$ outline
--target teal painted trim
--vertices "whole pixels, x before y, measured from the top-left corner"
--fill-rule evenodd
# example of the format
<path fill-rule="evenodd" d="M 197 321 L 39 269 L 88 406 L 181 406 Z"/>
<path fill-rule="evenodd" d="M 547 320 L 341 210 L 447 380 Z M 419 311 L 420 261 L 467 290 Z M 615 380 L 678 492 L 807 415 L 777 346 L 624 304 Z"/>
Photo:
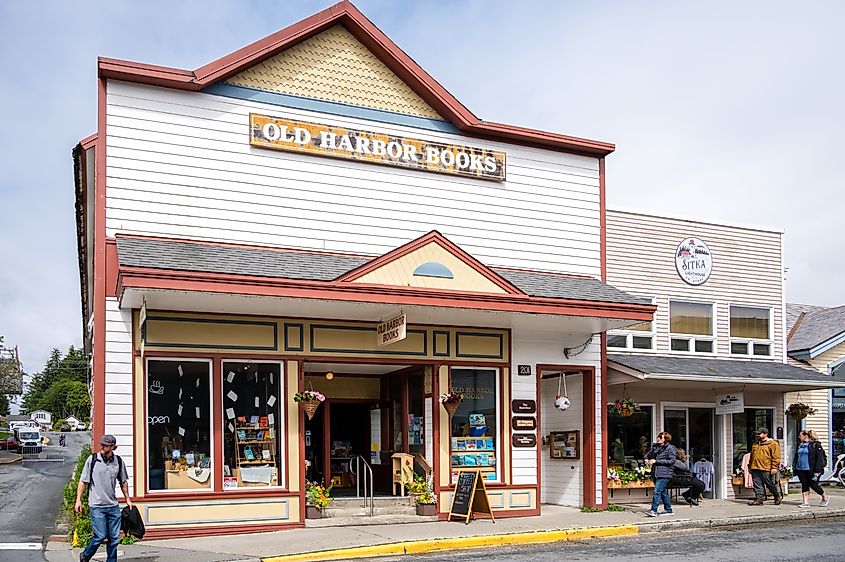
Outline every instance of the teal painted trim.
<path fill-rule="evenodd" d="M 260 90 L 246 87 L 227 84 L 213 84 L 200 91 L 203 93 L 300 109 L 310 110 L 392 124 L 401 125 L 430 130 L 458 134 L 459 130 L 448 121 L 415 116 L 340 103 Z"/>
<path fill-rule="evenodd" d="M 273 327 L 273 346 L 249 346 L 227 345 L 191 344 L 163 343 L 149 343 L 147 340 L 147 333 L 144 334 L 144 344 L 154 347 L 175 348 L 225 349 L 236 350 L 273 351 L 278 351 L 278 325 L 274 322 L 265 322 L 240 320 L 208 319 L 185 318 L 179 317 L 151 317 L 147 316 L 147 321 L 153 320 L 160 321 L 202 323 L 236 325 L 269 326 Z"/>
<path fill-rule="evenodd" d="M 810 359 L 814 358 L 823 353 L 845 342 L 845 331 L 825 341 L 810 349 L 808 353 Z"/>
<path fill-rule="evenodd" d="M 310 324 L 310 337 L 309 348 L 311 352 L 349 353 L 352 354 L 371 354 L 401 356 L 428 356 L 428 344 L 425 330 L 407 329 L 407 333 L 423 334 L 423 352 L 407 351 L 369 350 L 355 350 L 343 349 L 323 348 L 315 347 L 314 342 L 314 333 L 315 329 L 325 329 L 355 331 L 364 331 L 371 332 L 376 335 L 376 327 L 350 326 L 345 326 L 318 324 Z"/>
<path fill-rule="evenodd" d="M 433 355 L 441 357 L 444 356 L 449 356 L 451 352 L 450 350 L 451 342 L 451 333 L 448 331 L 434 330 L 433 333 L 432 347 L 433 349 Z M 445 353 L 438 352 L 437 341 L 437 335 L 446 335 L 446 349 Z"/>
<path fill-rule="evenodd" d="M 454 356 L 464 358 L 502 359 L 504 359 L 504 336 L 501 334 L 477 333 L 473 332 L 455 332 L 456 342 L 456 352 Z M 472 354 L 462 354 L 460 350 L 460 340 L 461 336 L 485 337 L 492 338 L 497 338 L 499 343 L 499 351 L 498 355 Z"/>
<path fill-rule="evenodd" d="M 304 351 L 304 324 L 300 323 L 284 323 L 284 350 L 287 351 L 301 352 Z M 298 328 L 300 335 L 300 345 L 296 347 L 289 346 L 288 329 L 291 328 Z"/>

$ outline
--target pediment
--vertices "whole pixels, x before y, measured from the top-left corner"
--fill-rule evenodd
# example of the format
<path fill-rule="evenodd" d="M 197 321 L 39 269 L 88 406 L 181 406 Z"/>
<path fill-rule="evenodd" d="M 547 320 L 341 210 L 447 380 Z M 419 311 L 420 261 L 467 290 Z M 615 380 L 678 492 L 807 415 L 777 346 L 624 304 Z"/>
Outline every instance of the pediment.
<path fill-rule="evenodd" d="M 341 24 L 337 24 L 227 79 L 225 83 L 266 91 L 316 99 L 434 119 L 444 119 L 348 30 Z"/>

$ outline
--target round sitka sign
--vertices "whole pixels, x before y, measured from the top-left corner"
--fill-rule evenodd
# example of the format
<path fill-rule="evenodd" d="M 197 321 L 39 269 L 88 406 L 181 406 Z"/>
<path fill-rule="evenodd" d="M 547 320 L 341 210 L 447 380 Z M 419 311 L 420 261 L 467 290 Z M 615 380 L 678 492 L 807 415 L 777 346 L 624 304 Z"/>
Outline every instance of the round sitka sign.
<path fill-rule="evenodd" d="M 680 277 L 687 283 L 691 285 L 701 285 L 709 279 L 712 271 L 712 257 L 708 246 L 701 240 L 697 238 L 691 237 L 685 239 L 678 245 L 675 258 L 677 271 Z"/>

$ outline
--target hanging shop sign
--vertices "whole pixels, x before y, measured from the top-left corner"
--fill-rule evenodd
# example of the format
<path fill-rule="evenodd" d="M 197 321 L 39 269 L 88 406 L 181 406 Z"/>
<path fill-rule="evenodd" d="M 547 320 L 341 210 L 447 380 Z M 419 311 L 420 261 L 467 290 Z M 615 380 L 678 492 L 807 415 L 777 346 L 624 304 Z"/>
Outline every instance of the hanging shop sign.
<path fill-rule="evenodd" d="M 520 431 L 527 430 L 535 430 L 537 426 L 536 419 L 535 417 L 521 416 L 516 416 L 512 418 L 512 429 Z"/>
<path fill-rule="evenodd" d="M 532 414 L 536 412 L 536 401 L 532 400 L 522 400 L 516 399 L 512 401 L 512 409 L 513 413 L 524 414 Z"/>
<path fill-rule="evenodd" d="M 504 152 L 463 145 L 444 144 L 372 131 L 331 126 L 323 124 L 278 118 L 250 113 L 250 146 L 353 160 L 487 180 L 505 181 L 506 156 Z"/>
<path fill-rule="evenodd" d="M 715 412 L 717 415 L 722 414 L 729 414 L 744 413 L 744 394 L 740 392 L 741 393 L 729 393 L 717 395 L 715 402 Z"/>
<path fill-rule="evenodd" d="M 676 249 L 675 258 L 677 271 L 682 280 L 689 284 L 694 286 L 701 285 L 709 279 L 712 269 L 712 257 L 708 246 L 701 240 L 697 238 L 692 237 L 682 240 Z"/>
<path fill-rule="evenodd" d="M 400 315 L 377 325 L 377 344 L 379 347 L 388 345 L 395 342 L 406 339 L 406 314 Z"/>

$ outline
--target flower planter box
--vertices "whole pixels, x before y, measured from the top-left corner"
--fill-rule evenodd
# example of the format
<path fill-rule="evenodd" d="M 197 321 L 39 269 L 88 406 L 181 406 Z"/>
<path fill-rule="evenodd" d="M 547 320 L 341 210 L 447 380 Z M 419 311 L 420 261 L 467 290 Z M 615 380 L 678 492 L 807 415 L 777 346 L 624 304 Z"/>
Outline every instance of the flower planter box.
<path fill-rule="evenodd" d="M 644 481 L 633 481 L 623 485 L 620 481 L 608 480 L 608 488 L 617 489 L 636 489 L 653 488 L 654 484 L 651 480 Z"/>
<path fill-rule="evenodd" d="M 318 519 L 322 518 L 322 511 L 315 506 L 307 505 L 306 508 L 306 519 Z"/>
<path fill-rule="evenodd" d="M 437 515 L 437 506 L 434 504 L 417 504 L 416 509 L 417 515 L 422 516 L 433 516 Z"/>

